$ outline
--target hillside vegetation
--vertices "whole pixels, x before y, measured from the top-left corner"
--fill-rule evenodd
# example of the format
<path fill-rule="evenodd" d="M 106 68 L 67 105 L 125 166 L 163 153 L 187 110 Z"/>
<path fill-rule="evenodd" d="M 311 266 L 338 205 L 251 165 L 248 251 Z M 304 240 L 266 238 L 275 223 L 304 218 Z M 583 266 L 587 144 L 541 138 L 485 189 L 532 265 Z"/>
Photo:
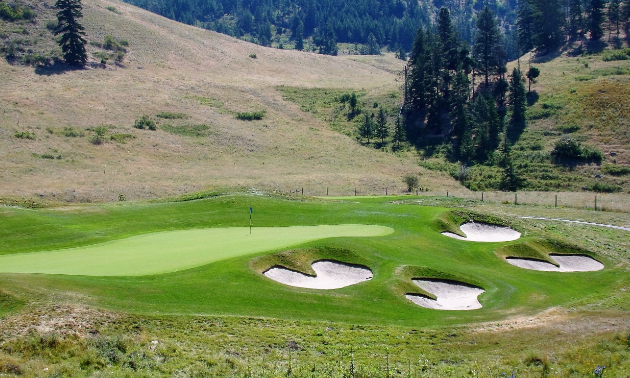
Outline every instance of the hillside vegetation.
<path fill-rule="evenodd" d="M 305 188 L 305 193 L 318 194 L 349 194 L 356 186 L 363 192 L 381 193 L 384 187 L 403 191 L 402 175 L 423 173 L 435 186 L 460 187 L 444 173 L 429 174 L 406 152 L 395 154 L 362 148 L 355 140 L 330 129 L 325 123 L 284 99 L 280 86 L 355 91 L 374 97 L 399 91 L 400 83 L 396 81 L 404 63 L 391 55 L 372 57 L 333 57 L 261 47 L 213 32 L 181 24 L 116 1 L 85 1 L 82 23 L 86 28 L 90 61 L 86 70 L 65 70 L 58 65 L 32 67 L 0 61 L 0 107 L 3 115 L 0 119 L 0 194 L 12 196 L 30 196 L 75 201 L 104 201 L 179 194 L 209 187 L 258 187 L 287 191 Z M 23 46 L 22 55 L 59 56 L 59 52 L 46 25 L 55 19 L 51 2 L 23 2 L 37 14 L 32 20 L 1 21 L 2 43 Z M 125 55 L 117 65 L 114 57 L 101 64 L 103 54 L 112 52 L 102 47 L 108 35 L 117 44 L 124 42 Z M 249 121 L 237 119 L 240 113 L 262 114 L 261 119 Z M 144 114 L 155 124 L 155 130 L 150 129 L 151 122 L 135 124 Z"/>

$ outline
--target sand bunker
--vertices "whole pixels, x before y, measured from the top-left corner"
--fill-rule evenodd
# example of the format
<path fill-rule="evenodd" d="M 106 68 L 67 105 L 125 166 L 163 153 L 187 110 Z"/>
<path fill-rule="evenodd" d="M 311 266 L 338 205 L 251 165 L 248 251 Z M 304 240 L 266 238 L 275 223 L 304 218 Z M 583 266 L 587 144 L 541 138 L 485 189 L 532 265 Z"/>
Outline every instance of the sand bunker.
<path fill-rule="evenodd" d="M 315 277 L 310 276 L 281 267 L 274 267 L 264 272 L 265 276 L 271 279 L 284 284 L 297 287 L 317 289 L 335 289 L 348 286 L 369 280 L 373 277 L 371 270 L 366 267 L 355 265 L 351 265 L 333 261 L 322 260 L 312 264 L 312 269 L 317 273 Z"/>
<path fill-rule="evenodd" d="M 423 296 L 407 294 L 406 298 L 420 306 L 433 309 L 444 310 L 469 310 L 478 309 L 482 307 L 477 298 L 484 290 L 480 288 L 462 283 L 453 281 L 428 279 L 414 279 L 413 282 L 424 290 L 436 296 L 437 300 L 430 299 Z"/>
<path fill-rule="evenodd" d="M 499 242 L 512 241 L 518 239 L 522 235 L 518 232 L 508 227 L 506 227 L 483 223 L 470 222 L 461 225 L 460 229 L 467 237 L 465 238 L 450 232 L 444 232 L 441 234 L 457 239 L 462 240 L 482 242 Z"/>
<path fill-rule="evenodd" d="M 506 261 L 512 265 L 526 269 L 541 271 L 570 272 L 576 272 L 597 271 L 603 269 L 605 266 L 598 261 L 588 256 L 582 255 L 566 255 L 550 254 L 549 256 L 560 265 L 558 267 L 548 262 L 538 260 L 521 258 L 507 257 Z"/>

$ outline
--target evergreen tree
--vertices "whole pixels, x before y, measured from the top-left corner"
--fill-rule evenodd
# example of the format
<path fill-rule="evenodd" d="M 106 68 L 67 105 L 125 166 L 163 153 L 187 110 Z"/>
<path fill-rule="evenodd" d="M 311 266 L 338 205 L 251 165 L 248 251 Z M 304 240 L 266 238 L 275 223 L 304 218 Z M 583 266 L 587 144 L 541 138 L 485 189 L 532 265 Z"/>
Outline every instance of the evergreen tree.
<path fill-rule="evenodd" d="M 358 100 L 356 95 L 357 94 L 353 92 L 350 97 L 349 102 L 350 109 L 351 113 L 351 119 L 356 113 L 358 104 Z"/>
<path fill-rule="evenodd" d="M 589 0 L 588 11 L 588 30 L 590 34 L 589 40 L 594 41 L 598 41 L 602 38 L 603 34 L 603 29 L 602 25 L 604 20 L 604 0 Z"/>
<path fill-rule="evenodd" d="M 380 47 L 376 38 L 373 33 L 370 33 L 368 37 L 367 50 L 367 55 L 379 55 L 381 54 Z"/>
<path fill-rule="evenodd" d="M 87 62 L 87 54 L 85 48 L 86 41 L 83 37 L 85 34 L 83 26 L 78 23 L 77 19 L 82 17 L 82 5 L 80 0 L 57 0 L 55 7 L 60 10 L 57 13 L 58 24 L 54 32 L 55 36 L 61 34 L 59 42 L 63 52 L 65 62 L 70 65 L 78 67 L 84 67 Z"/>
<path fill-rule="evenodd" d="M 569 0 L 569 12 L 568 29 L 568 33 L 569 37 L 574 38 L 581 36 L 584 24 L 583 15 L 582 4 L 582 0 Z"/>
<path fill-rule="evenodd" d="M 625 25 L 626 34 L 627 36 L 630 31 L 630 0 L 624 0 L 621 8 L 620 19 L 620 23 L 626 24 Z"/>
<path fill-rule="evenodd" d="M 400 148 L 400 143 L 405 141 L 406 137 L 404 128 L 400 116 L 398 116 L 396 120 L 395 125 L 393 137 L 393 142 L 396 143 L 397 148 Z"/>
<path fill-rule="evenodd" d="M 303 41 L 304 35 L 304 25 L 302 21 L 300 20 L 298 25 L 296 29 L 295 42 L 295 49 L 301 51 L 304 49 L 304 39 Z"/>
<path fill-rule="evenodd" d="M 364 115 L 364 120 L 360 123 L 359 128 L 359 135 L 363 138 L 367 139 L 367 143 L 369 144 L 370 142 L 370 138 L 373 137 L 374 133 L 374 129 L 372 121 L 370 116 L 366 113 Z"/>
<path fill-rule="evenodd" d="M 617 37 L 619 37 L 620 29 L 619 25 L 621 18 L 621 0 L 611 0 L 608 7 L 609 32 L 609 38 L 613 28 L 617 30 L 616 31 Z"/>
<path fill-rule="evenodd" d="M 320 54 L 332 55 L 336 56 L 338 54 L 338 50 L 334 28 L 330 22 L 326 27 L 326 28 L 323 34 L 320 38 L 319 49 Z"/>
<path fill-rule="evenodd" d="M 518 9 L 517 20 L 519 55 L 521 55 L 525 52 L 531 51 L 534 47 L 534 10 L 529 0 L 520 0 Z M 582 0 L 574 0 L 578 2 Z"/>
<path fill-rule="evenodd" d="M 384 140 L 388 137 L 389 137 L 389 128 L 387 122 L 387 116 L 383 108 L 379 108 L 379 111 L 377 116 L 376 137 L 381 139 L 381 144 L 384 144 Z"/>
<path fill-rule="evenodd" d="M 416 35 L 410 56 L 409 63 L 408 82 L 407 105 L 409 109 L 410 113 L 416 113 L 422 111 L 427 107 L 425 83 L 425 79 L 428 62 L 427 61 L 428 52 L 426 44 L 427 44 L 425 34 L 422 28 L 419 28 Z"/>
<path fill-rule="evenodd" d="M 536 49 L 544 53 L 548 52 L 562 43 L 564 38 L 563 30 L 565 19 L 563 8 L 558 0 L 532 0 L 534 5 L 533 21 L 534 33 L 533 38 Z"/>
<path fill-rule="evenodd" d="M 473 56 L 480 66 L 483 75 L 485 79 L 485 86 L 488 87 L 490 76 L 496 74 L 500 67 L 504 65 L 500 57 L 502 55 L 501 34 L 494 14 L 487 5 L 478 15 L 477 24 L 477 33 L 475 39 L 475 43 L 473 47 Z"/>
<path fill-rule="evenodd" d="M 510 88 L 508 102 L 511 110 L 510 127 L 514 129 L 522 130 L 524 128 L 526 107 L 526 95 L 522 77 L 520 72 L 514 67 L 510 80 Z"/>

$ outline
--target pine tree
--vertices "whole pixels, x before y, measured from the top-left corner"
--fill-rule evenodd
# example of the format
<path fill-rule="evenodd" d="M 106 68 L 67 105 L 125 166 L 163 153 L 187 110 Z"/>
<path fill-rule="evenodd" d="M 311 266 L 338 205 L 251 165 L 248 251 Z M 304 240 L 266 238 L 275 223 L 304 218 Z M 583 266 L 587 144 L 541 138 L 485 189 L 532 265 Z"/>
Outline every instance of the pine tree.
<path fill-rule="evenodd" d="M 359 133 L 362 138 L 366 138 L 368 144 L 370 143 L 370 139 L 374 134 L 374 130 L 372 121 L 370 116 L 366 113 L 365 112 L 363 122 L 360 123 L 359 128 Z"/>
<path fill-rule="evenodd" d="M 304 35 L 304 25 L 302 21 L 300 20 L 296 29 L 295 44 L 295 49 L 301 51 L 304 49 L 304 39 L 303 41 Z"/>
<path fill-rule="evenodd" d="M 379 111 L 377 116 L 376 137 L 381 139 L 381 144 L 384 144 L 384 140 L 389 136 L 389 128 L 387 122 L 387 116 L 383 108 L 379 108 Z"/>
<path fill-rule="evenodd" d="M 368 37 L 367 50 L 367 55 L 381 55 L 380 47 L 376 38 L 373 33 L 370 33 Z"/>
<path fill-rule="evenodd" d="M 609 38 L 613 28 L 616 28 L 617 39 L 620 33 L 619 23 L 620 25 L 621 15 L 620 11 L 621 9 L 621 0 L 611 0 L 608 7 L 609 32 Z"/>
<path fill-rule="evenodd" d="M 588 15 L 588 30 L 590 33 L 590 41 L 599 41 L 603 36 L 603 29 L 602 25 L 604 20 L 604 4 L 603 0 L 589 0 Z"/>
<path fill-rule="evenodd" d="M 496 74 L 503 63 L 500 58 L 502 54 L 501 37 L 501 33 L 498 27 L 495 16 L 488 6 L 485 6 L 478 16 L 477 23 L 477 33 L 475 39 L 475 43 L 473 47 L 473 56 L 480 66 L 485 80 L 485 86 L 488 87 L 490 76 Z"/>
<path fill-rule="evenodd" d="M 415 38 L 409 61 L 408 96 L 407 100 L 410 113 L 415 113 L 423 110 L 427 107 L 426 97 L 425 82 L 427 59 L 426 37 L 423 28 L 419 28 Z"/>
<path fill-rule="evenodd" d="M 63 52 L 65 62 L 70 65 L 78 67 L 84 67 L 87 62 L 87 54 L 85 48 L 86 41 L 83 37 L 85 34 L 83 26 L 78 23 L 77 19 L 82 17 L 82 5 L 80 0 L 57 0 L 55 7 L 60 10 L 57 13 L 58 25 L 54 32 L 55 36 L 61 34 L 59 42 Z"/>
<path fill-rule="evenodd" d="M 519 51 L 519 55 L 525 52 L 531 51 L 534 47 L 534 42 L 533 38 L 534 34 L 534 10 L 529 0 L 520 0 L 517 15 L 517 22 Z M 574 0 L 578 2 L 582 0 Z"/>
<path fill-rule="evenodd" d="M 522 130 L 525 122 L 526 102 L 526 95 L 522 77 L 520 72 L 514 67 L 510 80 L 510 88 L 508 100 L 508 103 L 512 112 L 510 119 L 510 127 L 513 129 L 517 129 Z"/>
<path fill-rule="evenodd" d="M 568 33 L 569 37 L 574 38 L 581 36 L 584 24 L 583 15 L 582 4 L 582 0 L 570 0 L 569 5 L 569 14 Z"/>
<path fill-rule="evenodd" d="M 400 148 L 400 143 L 405 141 L 406 137 L 404 128 L 400 116 L 398 116 L 396 120 L 395 125 L 393 137 L 393 142 L 396 143 L 397 148 Z"/>
<path fill-rule="evenodd" d="M 562 43 L 564 38 L 563 30 L 565 19 L 563 8 L 558 0 L 532 0 L 534 7 L 534 12 L 533 16 L 534 20 L 534 33 L 533 38 L 536 49 L 545 53 L 550 51 Z"/>

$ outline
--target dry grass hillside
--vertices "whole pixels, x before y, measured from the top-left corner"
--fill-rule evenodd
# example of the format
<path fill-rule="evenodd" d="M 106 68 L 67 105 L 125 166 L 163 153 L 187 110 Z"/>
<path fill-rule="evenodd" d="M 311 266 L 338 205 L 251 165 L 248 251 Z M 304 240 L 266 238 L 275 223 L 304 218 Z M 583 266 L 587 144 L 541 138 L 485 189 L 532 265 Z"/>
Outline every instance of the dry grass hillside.
<path fill-rule="evenodd" d="M 332 88 L 382 95 L 399 91 L 398 73 L 404 64 L 392 56 L 368 57 L 334 57 L 262 47 L 209 31 L 177 23 L 118 1 L 84 0 L 84 24 L 89 42 L 102 42 L 107 34 L 129 43 L 123 63 L 100 65 L 94 43 L 88 46 L 91 63 L 85 70 L 46 69 L 0 62 L 0 196 L 35 196 L 51 199 L 75 201 L 115 201 L 121 193 L 128 199 L 158 197 L 211 188 L 230 187 L 251 187 L 285 191 L 305 187 L 305 194 L 323 194 L 329 186 L 331 194 L 348 194 L 355 186 L 364 192 L 381 193 L 386 186 L 392 191 L 403 190 L 402 176 L 408 173 L 422 173 L 421 183 L 436 188 L 455 188 L 460 186 L 445 174 L 419 168 L 415 157 L 408 152 L 391 153 L 363 147 L 355 140 L 330 129 L 325 122 L 283 99 L 279 86 Z M 23 34 L 40 37 L 33 49 L 54 50 L 53 36 L 44 26 L 54 18 L 53 0 L 28 4 L 38 13 L 34 23 L 13 24 L 3 21 L 0 27 L 5 30 L 24 28 Z M 158 123 L 156 132 L 133 128 L 135 120 L 146 114 Z M 263 120 L 243 121 L 235 119 L 236 112 L 265 111 Z M 105 144 L 91 143 L 98 126 L 106 127 Z M 155 117 L 165 111 L 171 119 Z M 3 33 L 9 40 L 13 34 Z"/>

